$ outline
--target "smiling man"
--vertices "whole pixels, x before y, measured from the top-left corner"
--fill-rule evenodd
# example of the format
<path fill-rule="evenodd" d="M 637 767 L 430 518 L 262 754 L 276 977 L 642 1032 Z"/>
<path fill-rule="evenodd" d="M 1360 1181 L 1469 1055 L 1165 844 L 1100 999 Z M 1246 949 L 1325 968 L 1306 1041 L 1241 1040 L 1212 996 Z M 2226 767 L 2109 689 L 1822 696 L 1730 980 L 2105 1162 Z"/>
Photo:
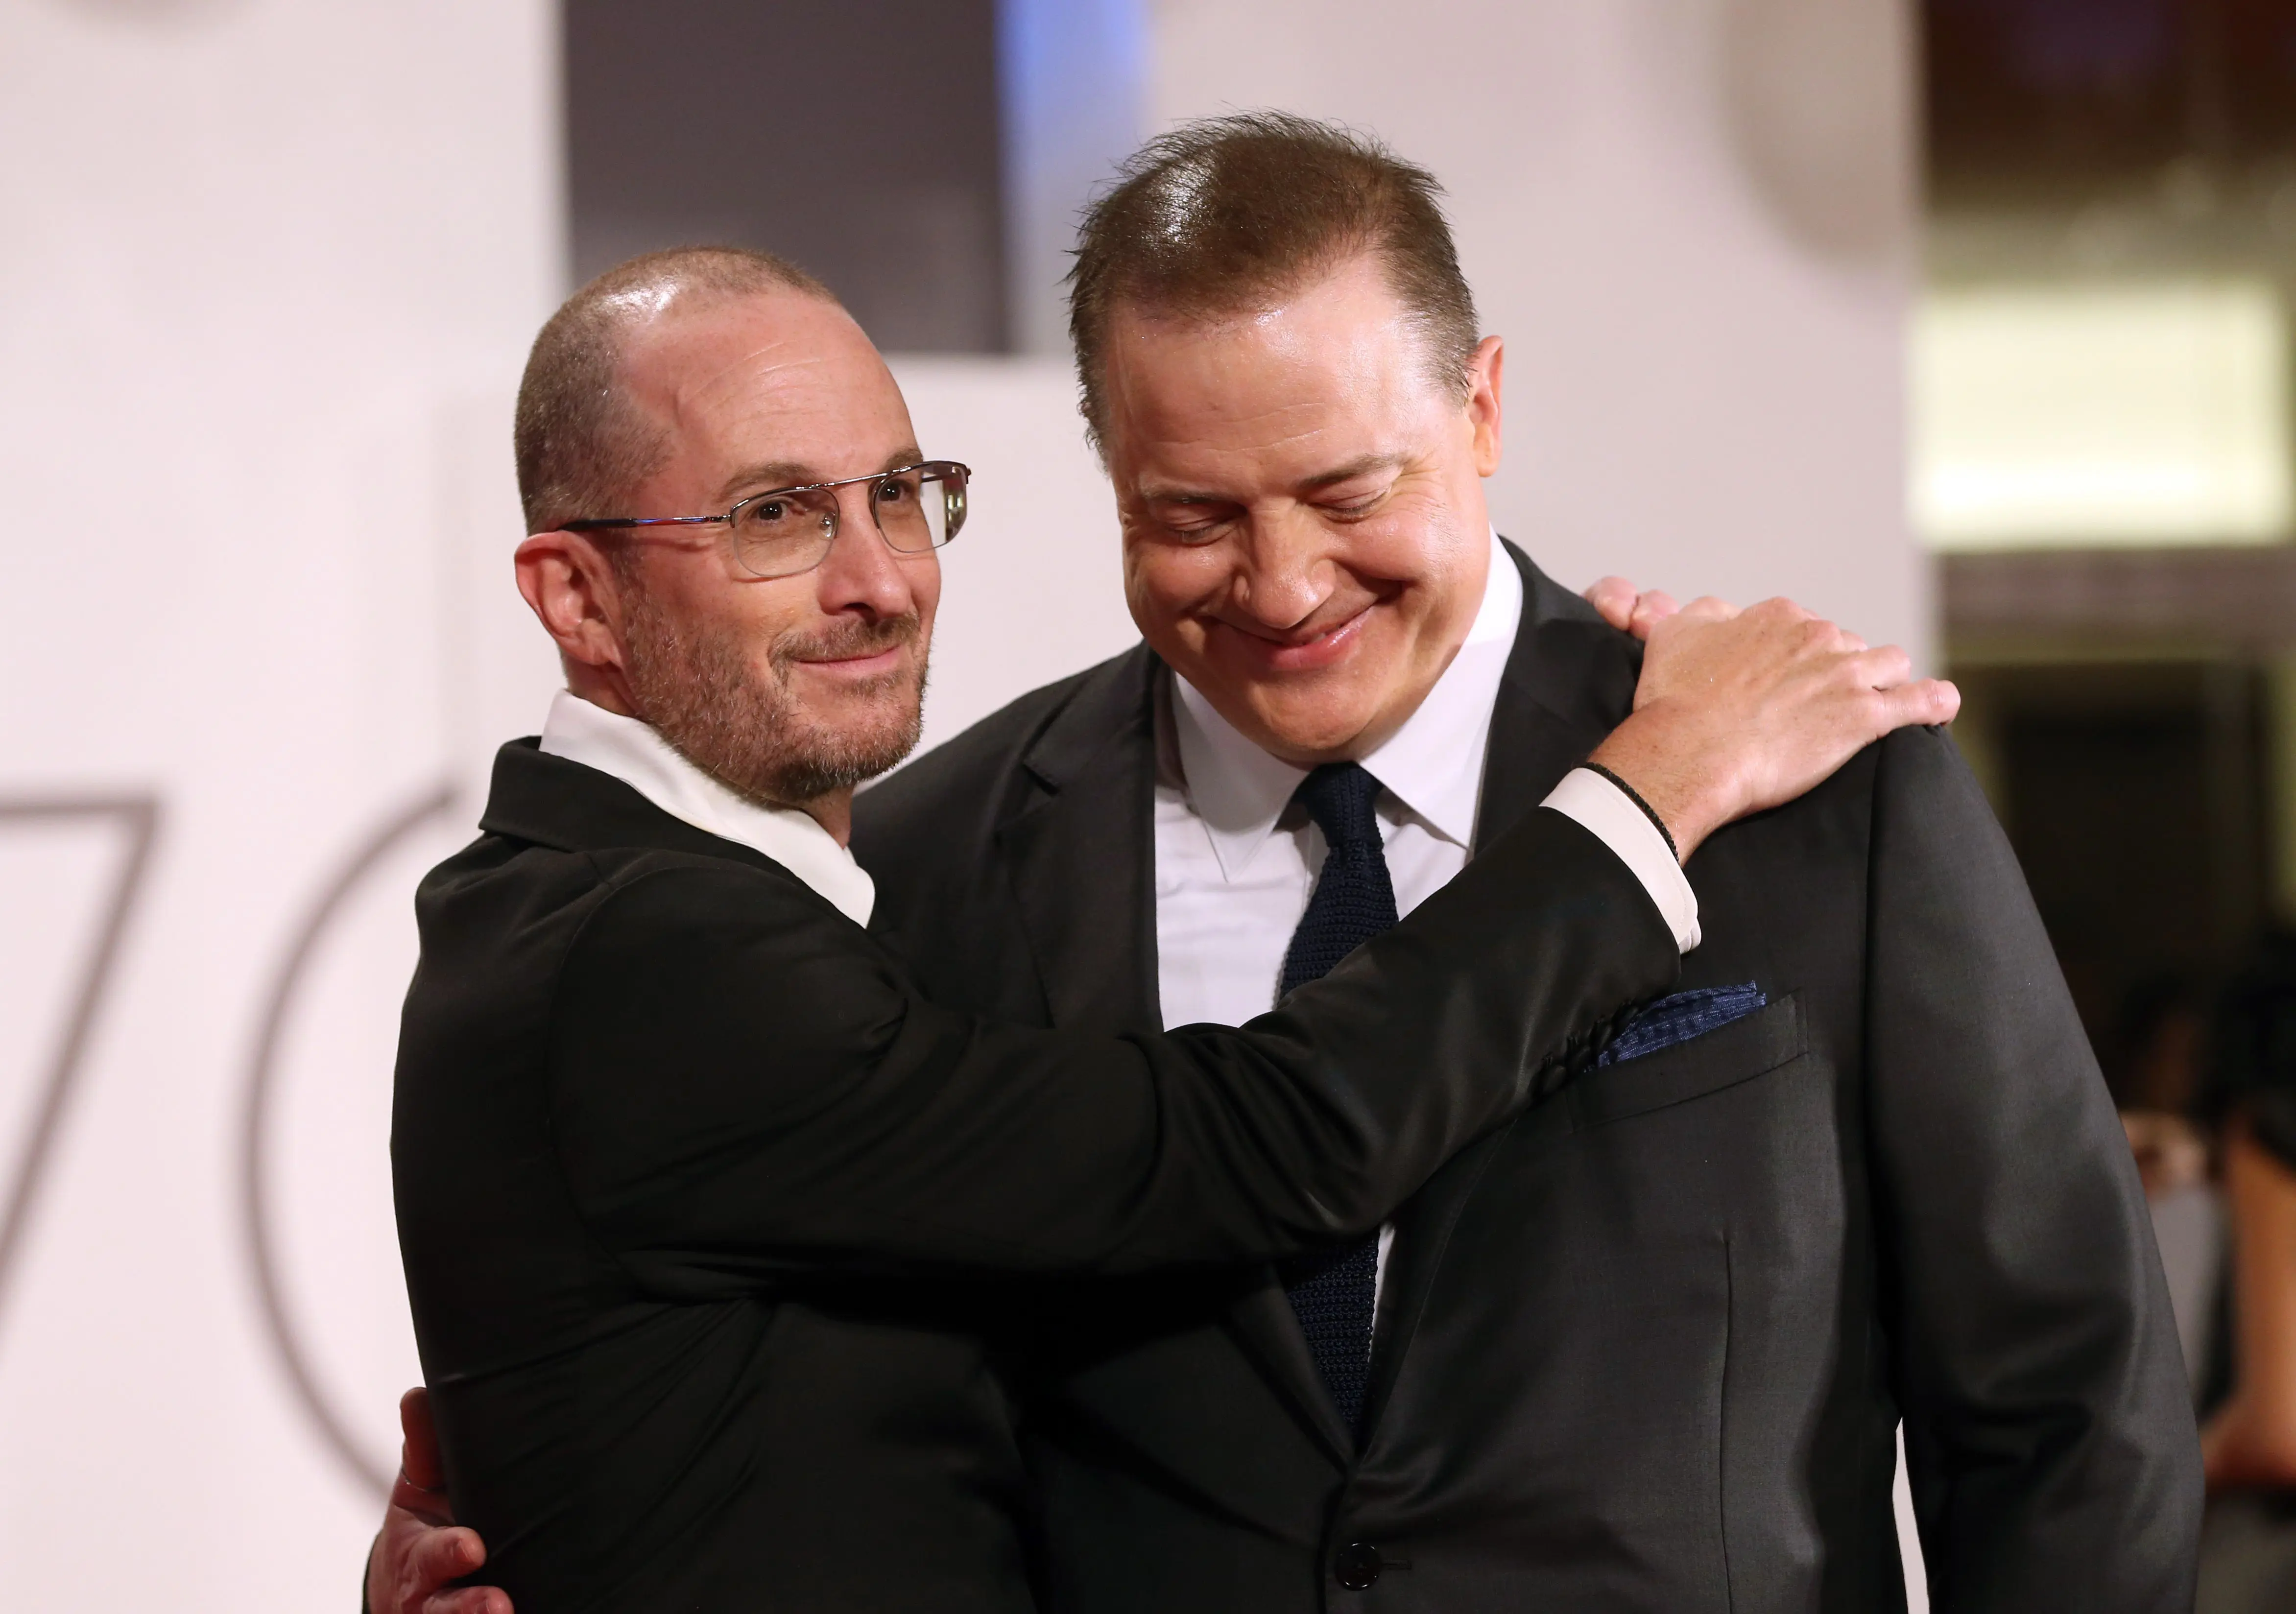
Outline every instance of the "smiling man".
<path fill-rule="evenodd" d="M 1903 1606 L 1891 1490 L 1900 1421 L 1934 1610 L 2164 1611 L 2189 1606 L 2201 1492 L 2193 1418 L 2147 1214 L 2125 1142 L 2013 857 L 1949 739 L 1904 729 L 1792 805 L 1718 832 L 1686 864 L 1704 942 L 1685 960 L 1685 1012 L 1630 1026 L 1591 1074 L 1454 1159 L 1375 1233 L 1334 1254 L 1197 1279 L 1077 1284 L 1040 1303 L 1022 1421 L 1042 1511 L 1040 1584 L 1054 1614 L 1552 1610 L 1878 1610 Z M 855 846 L 886 892 L 875 922 L 939 998 L 1037 1024 L 1120 1031 L 1250 1018 L 1313 973 L 1332 889 L 1349 891 L 1354 938 L 1374 936 L 1490 856 L 1636 703 L 1636 647 L 1492 531 L 1480 485 L 1500 459 L 1504 345 L 1480 332 L 1430 176 L 1346 131 L 1276 114 L 1188 125 L 1150 143 L 1088 214 L 1079 240 L 1070 320 L 1085 414 L 1115 489 L 1137 650 L 991 717 L 861 799 Z"/>
<path fill-rule="evenodd" d="M 847 314 L 813 281 L 762 254 L 696 250 L 637 260 L 578 291 L 537 338 L 520 397 L 516 448 L 529 528 L 517 576 L 568 676 L 539 738 L 503 748 L 478 840 L 427 876 L 416 898 L 422 952 L 403 1017 L 392 1143 L 400 1241 L 453 1509 L 490 1544 L 489 1574 L 530 1614 L 596 1609 L 1026 1610 L 1021 1468 L 998 1366 L 1030 1309 L 1020 1280 L 1250 1265 L 1354 1245 L 1457 1150 L 1585 1070 L 1631 1012 L 1670 985 L 1695 929 L 1666 832 L 1686 852 L 1728 819 L 1790 799 L 1890 726 L 1950 714 L 1952 691 L 1788 608 L 1661 626 L 1636 712 L 1594 750 L 1587 772 L 1390 935 L 1371 940 L 1335 918 L 1309 981 L 1242 1028 L 1047 1028 L 934 1004 L 901 958 L 865 930 L 874 892 L 845 847 L 855 786 L 914 745 L 943 545 L 964 522 L 966 469 L 922 455 L 890 374 Z M 379 1561 L 384 1601 L 419 1603 L 470 1535 Z M 938 835 L 954 849 L 985 802 L 947 800 Z"/>

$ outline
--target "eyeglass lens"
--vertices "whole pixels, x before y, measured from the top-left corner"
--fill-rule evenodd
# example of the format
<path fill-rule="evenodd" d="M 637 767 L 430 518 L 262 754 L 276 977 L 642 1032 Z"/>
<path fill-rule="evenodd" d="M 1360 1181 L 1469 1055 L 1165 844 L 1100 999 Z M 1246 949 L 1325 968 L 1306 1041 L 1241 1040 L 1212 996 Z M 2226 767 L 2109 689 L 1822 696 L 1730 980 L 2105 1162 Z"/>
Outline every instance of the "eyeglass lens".
<path fill-rule="evenodd" d="M 771 495 L 744 503 L 735 516 L 733 531 L 736 557 L 746 570 L 759 578 L 784 577 L 811 569 L 825 557 L 838 533 L 840 515 L 834 488 L 810 488 Z M 955 467 L 930 466 L 884 478 L 871 488 L 877 525 L 890 546 L 902 553 L 923 553 L 947 545 L 963 521 L 965 504 L 964 477 Z"/>

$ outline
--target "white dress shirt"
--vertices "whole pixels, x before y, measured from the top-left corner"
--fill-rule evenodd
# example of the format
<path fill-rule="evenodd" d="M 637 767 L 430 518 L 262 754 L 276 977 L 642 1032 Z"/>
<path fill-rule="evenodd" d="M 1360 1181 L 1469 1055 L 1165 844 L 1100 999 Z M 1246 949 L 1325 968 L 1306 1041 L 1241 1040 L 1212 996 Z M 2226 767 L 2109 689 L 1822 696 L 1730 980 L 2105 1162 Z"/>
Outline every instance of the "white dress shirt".
<path fill-rule="evenodd" d="M 748 847 L 783 865 L 856 923 L 866 926 L 873 906 L 873 881 L 841 844 L 808 815 L 797 809 L 763 806 L 740 796 L 675 750 L 651 725 L 614 713 L 564 691 L 554 696 L 541 737 L 540 750 L 597 769 L 627 783 L 663 812 L 704 832 Z"/>
<path fill-rule="evenodd" d="M 1271 1008 L 1278 996 L 1283 960 L 1326 853 L 1322 832 L 1291 800 L 1308 771 L 1267 752 L 1223 719 L 1199 691 L 1175 674 L 1170 705 L 1172 750 L 1159 775 L 1154 805 L 1154 881 L 1161 1020 L 1167 1028 L 1201 1022 L 1237 1025 Z M 1521 575 L 1494 533 L 1486 593 L 1464 643 L 1416 711 L 1362 764 L 1383 787 L 1375 805 L 1399 916 L 1408 914 L 1464 868 L 1473 841 L 1490 721 L 1524 606 Z M 1603 776 L 1580 768 L 1570 773 L 1543 804 L 1564 812 L 1602 839 L 1636 874 L 1685 954 L 1699 944 L 1696 897 L 1657 829 L 1636 805 Z M 1380 1235 L 1378 1272 L 1382 1279 L 1392 1228 Z"/>

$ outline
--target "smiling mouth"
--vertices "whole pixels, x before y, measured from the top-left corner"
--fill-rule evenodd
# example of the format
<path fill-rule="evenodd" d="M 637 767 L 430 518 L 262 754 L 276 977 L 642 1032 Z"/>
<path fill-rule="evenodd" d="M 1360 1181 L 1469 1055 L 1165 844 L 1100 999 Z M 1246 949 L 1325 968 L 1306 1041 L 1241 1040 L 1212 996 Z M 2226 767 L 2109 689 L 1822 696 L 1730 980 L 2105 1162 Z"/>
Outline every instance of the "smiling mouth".
<path fill-rule="evenodd" d="M 1280 673 L 1313 671 L 1327 667 L 1346 656 L 1361 636 L 1361 631 L 1374 606 L 1367 605 L 1355 614 L 1309 638 L 1295 642 L 1273 640 L 1250 630 L 1222 622 L 1218 625 L 1227 629 L 1233 642 L 1267 671 Z"/>
<path fill-rule="evenodd" d="M 876 651 L 846 657 L 798 658 L 798 665 L 809 668 L 846 675 L 870 675 L 891 670 L 899 664 L 903 645 L 896 644 Z"/>

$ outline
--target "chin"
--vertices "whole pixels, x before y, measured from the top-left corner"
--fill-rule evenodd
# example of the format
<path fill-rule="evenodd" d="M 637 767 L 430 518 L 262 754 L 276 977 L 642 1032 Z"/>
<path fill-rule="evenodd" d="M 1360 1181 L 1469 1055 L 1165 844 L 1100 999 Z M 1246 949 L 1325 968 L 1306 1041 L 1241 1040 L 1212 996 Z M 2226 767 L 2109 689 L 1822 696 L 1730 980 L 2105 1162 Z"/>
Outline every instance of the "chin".
<path fill-rule="evenodd" d="M 1376 710 L 1355 701 L 1340 702 L 1311 698 L 1301 700 L 1254 700 L 1251 707 L 1263 729 L 1262 744 L 1293 759 L 1325 759 L 1354 754 L 1355 743 L 1375 721 Z"/>
<path fill-rule="evenodd" d="M 817 717 L 798 733 L 784 735 L 764 793 L 781 802 L 804 802 L 837 789 L 851 789 L 890 770 L 913 752 L 921 736 L 921 709 L 917 702 L 889 702 L 861 717 L 843 719 Z"/>
<path fill-rule="evenodd" d="M 888 690 L 873 701 L 850 703 L 846 710 L 832 714 L 822 726 L 843 749 L 855 753 L 883 754 L 893 750 L 897 761 L 916 744 L 922 728 L 922 705 L 913 684 L 896 690 Z"/>

